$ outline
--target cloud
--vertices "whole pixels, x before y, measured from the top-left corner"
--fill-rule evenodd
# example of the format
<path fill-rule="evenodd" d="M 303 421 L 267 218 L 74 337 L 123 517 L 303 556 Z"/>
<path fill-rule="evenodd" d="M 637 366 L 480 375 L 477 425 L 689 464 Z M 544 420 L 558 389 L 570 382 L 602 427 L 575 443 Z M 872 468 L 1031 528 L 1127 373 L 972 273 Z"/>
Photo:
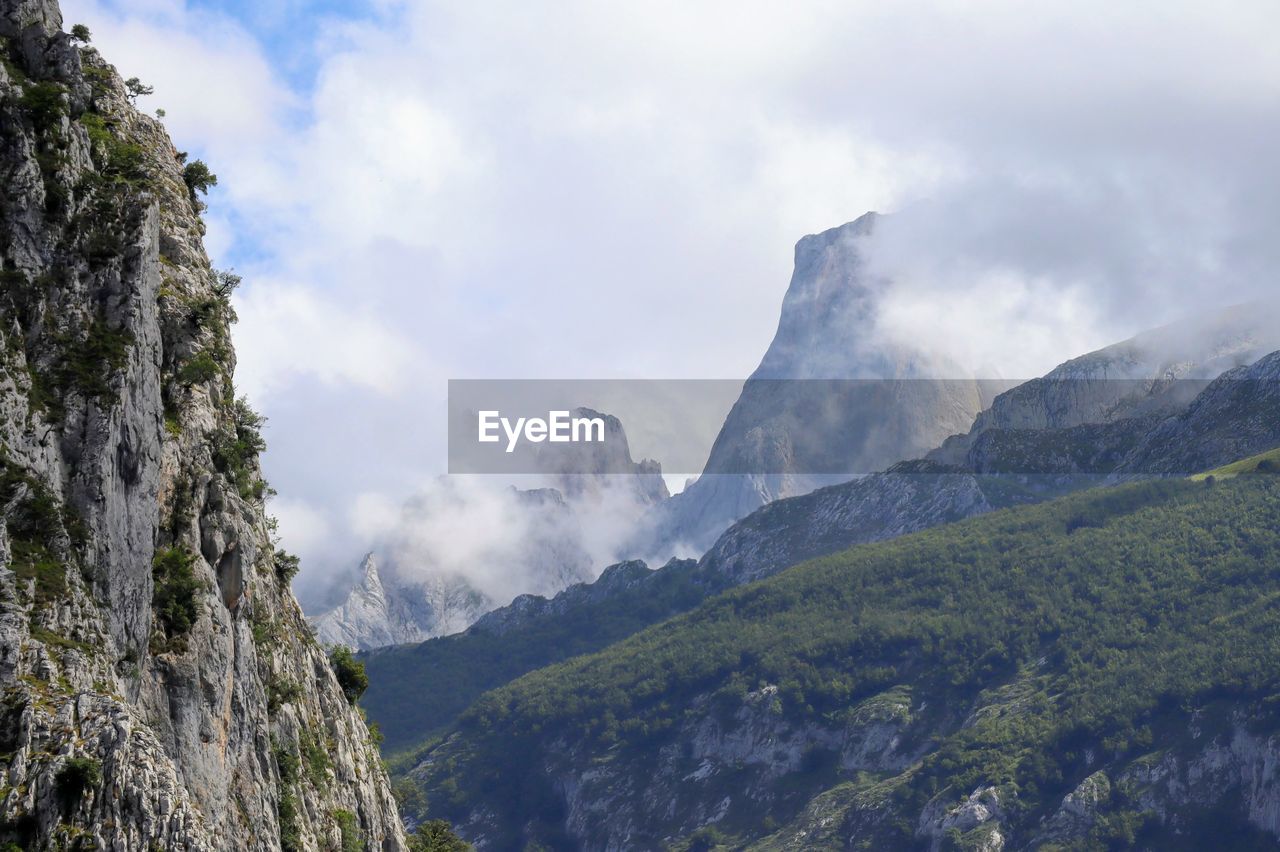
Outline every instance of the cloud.
<path fill-rule="evenodd" d="M 258 287 L 235 299 L 236 312 L 241 318 L 236 330 L 238 365 L 236 376 L 238 388 L 252 399 L 269 401 L 272 391 L 300 376 L 313 376 L 326 383 L 342 383 L 366 387 L 387 395 L 403 390 L 411 367 L 422 369 L 422 353 L 366 310 L 341 306 L 302 287 L 277 283 L 272 287 Z"/>
<path fill-rule="evenodd" d="M 316 552 L 329 538 L 330 524 L 324 513 L 303 501 L 289 498 L 275 497 L 270 502 L 271 513 L 277 520 L 278 532 L 282 539 L 288 542 L 290 548 L 302 553 Z"/>
<path fill-rule="evenodd" d="M 1268 287 L 1279 257 L 1270 229 L 1280 215 L 1280 168 L 1272 153 L 1280 133 L 1280 57 L 1265 36 L 1275 28 L 1274 4 L 1016 2 L 806 3 L 460 4 L 413 0 L 353 6 L 340 17 L 291 0 L 239 18 L 166 0 L 131 6 L 70 0 L 67 20 L 87 22 L 107 56 L 154 85 L 178 144 L 208 158 L 221 182 L 211 199 L 210 246 L 218 263 L 242 272 L 239 377 L 273 421 L 267 473 L 284 495 L 304 494 L 340 522 L 333 548 L 303 576 L 359 557 L 350 495 L 373 490 L 397 499 L 443 467 L 442 429 L 431 429 L 432 412 L 442 412 L 445 377 L 745 377 L 773 334 L 796 239 L 873 210 L 895 211 L 871 245 L 875 265 L 896 279 L 881 308 L 882 334 L 933 341 L 973 369 L 1023 375 L 1180 314 L 1246 298 Z"/>

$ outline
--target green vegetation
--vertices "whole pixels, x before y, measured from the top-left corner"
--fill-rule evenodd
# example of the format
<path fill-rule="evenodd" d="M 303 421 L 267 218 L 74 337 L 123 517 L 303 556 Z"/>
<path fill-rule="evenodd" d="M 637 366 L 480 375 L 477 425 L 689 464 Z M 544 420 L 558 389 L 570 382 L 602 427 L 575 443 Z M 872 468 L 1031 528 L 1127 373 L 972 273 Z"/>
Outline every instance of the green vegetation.
<path fill-rule="evenodd" d="M 337 646 L 330 651 L 329 661 L 341 688 L 348 701 L 354 704 L 369 686 L 369 680 L 364 664 L 356 660 L 350 648 L 343 646 Z"/>
<path fill-rule="evenodd" d="M 150 95 L 154 93 L 154 88 L 141 82 L 138 77 L 131 77 L 124 81 L 127 96 L 131 102 L 136 102 L 137 97 Z"/>
<path fill-rule="evenodd" d="M 331 813 L 339 828 L 341 840 L 340 845 L 341 852 L 361 852 L 366 848 L 358 826 L 357 817 L 353 812 L 341 809 L 337 809 Z"/>
<path fill-rule="evenodd" d="M 26 582 L 34 581 L 34 601 L 39 604 L 57 600 L 66 594 L 68 563 L 66 549 L 83 535 L 82 525 L 67 507 L 63 506 L 46 485 L 22 471 L 0 452 L 0 505 L 5 508 L 5 522 L 9 539 L 10 567 L 25 588 Z"/>
<path fill-rule="evenodd" d="M 300 736 L 300 746 L 302 762 L 306 769 L 308 779 L 314 788 L 320 789 L 327 786 L 329 781 L 329 771 L 332 765 L 329 753 L 330 744 L 325 741 L 319 734 L 314 734 L 305 730 Z"/>
<path fill-rule="evenodd" d="M 62 118 L 67 115 L 67 105 L 65 99 L 65 87 L 55 82 L 40 82 L 32 84 L 25 89 L 19 100 L 19 106 L 31 121 L 34 129 L 39 134 L 43 134 L 55 128 Z"/>
<path fill-rule="evenodd" d="M 70 39 L 81 44 L 89 44 L 92 39 L 91 31 L 85 24 L 77 24 L 72 26 L 69 32 Z"/>
<path fill-rule="evenodd" d="M 222 376 L 222 366 L 212 355 L 208 350 L 201 350 L 179 368 L 177 375 L 178 380 L 183 386 L 188 387 L 205 384 Z"/>
<path fill-rule="evenodd" d="M 387 752 L 397 752 L 418 744 L 446 726 L 483 693 L 528 672 L 579 655 L 597 651 L 667 617 L 688 610 L 706 598 L 710 579 L 696 577 L 692 561 L 668 566 L 634 587 L 567 610 L 554 618 L 539 619 L 501 635 L 476 631 L 435 639 L 417 645 L 385 648 L 361 656 L 369 671 L 371 686 L 360 703 L 384 731 Z M 435 687 L 448 682 L 448 690 Z"/>
<path fill-rule="evenodd" d="M 55 777 L 55 785 L 59 796 L 65 808 L 69 809 L 80 800 L 84 793 L 101 785 L 102 781 L 101 765 L 98 761 L 85 757 L 74 757 L 68 759 L 59 769 Z"/>
<path fill-rule="evenodd" d="M 128 329 L 112 329 L 104 318 L 98 317 L 90 326 L 83 340 L 60 340 L 59 347 L 62 356 L 52 373 L 46 376 L 46 397 L 50 402 L 50 408 L 58 408 L 57 401 L 73 390 L 86 399 L 103 401 L 112 405 L 119 397 L 112 383 L 123 369 L 133 338 Z"/>
<path fill-rule="evenodd" d="M 1016 689 L 1018 712 L 984 714 L 933 743 L 922 763 L 887 787 L 896 812 L 915 815 L 934 794 L 993 785 L 1003 790 L 1013 823 L 1034 824 L 1090 771 L 1088 752 L 1131 761 L 1159 744 L 1162 732 L 1186 723 L 1188 710 L 1221 701 L 1260 702 L 1280 694 L 1280 527 L 1280 477 L 1255 476 L 1214 483 L 1165 480 L 1087 492 L 1046 504 L 1005 511 L 815 560 L 764 581 L 719 595 L 692 611 L 592 655 L 542 669 L 481 697 L 457 724 L 462 737 L 436 747 L 428 787 L 445 793 L 432 812 L 459 818 L 481 800 L 516 833 L 540 824 L 549 837 L 559 824 L 558 798 L 538 769 L 544 744 L 563 737 L 594 754 L 643 766 L 684 724 L 704 717 L 704 696 L 733 708 L 760 683 L 778 686 L 779 711 L 796 723 L 839 724 L 843 714 L 870 698 L 907 687 L 940 714 Z M 794 777 L 794 808 L 837 781 L 820 753 Z M 1141 827 L 1127 814 L 1137 807 L 1120 792 L 1111 803 L 1110 843 Z M 722 829 L 760 836 L 765 813 L 731 813 Z"/>
<path fill-rule="evenodd" d="M 408 847 L 411 852 L 467 852 L 473 848 L 456 835 L 449 824 L 443 820 L 435 819 L 420 823 L 415 830 L 408 838 Z"/>
<path fill-rule="evenodd" d="M 279 583 L 287 588 L 300 569 L 300 557 L 278 549 L 274 554 L 273 561 L 274 570 Z"/>
<path fill-rule="evenodd" d="M 1266 452 L 1243 459 L 1210 471 L 1192 476 L 1193 480 L 1204 480 L 1212 477 L 1216 479 L 1228 479 L 1238 475 L 1256 473 L 1271 474 L 1280 473 L 1280 447 Z"/>
<path fill-rule="evenodd" d="M 152 653 L 171 651 L 184 652 L 186 648 L 186 636 L 199 617 L 199 602 L 197 595 L 203 588 L 194 571 L 196 556 L 181 548 L 170 548 L 157 551 L 153 559 L 153 611 L 160 634 L 153 643 Z"/>
<path fill-rule="evenodd" d="M 90 140 L 93 159 L 98 173 L 95 186 L 100 189 L 145 188 L 148 175 L 145 168 L 145 156 L 141 146 L 121 139 L 115 132 L 104 116 L 90 112 L 81 116 L 79 121 L 85 128 Z"/>
<path fill-rule="evenodd" d="M 267 447 L 259 429 L 266 423 L 265 418 L 253 411 L 246 399 L 240 398 L 231 406 L 231 425 L 215 432 L 213 436 L 213 461 L 217 470 L 225 475 L 243 499 L 262 499 L 266 493 L 267 486 L 258 473 L 256 464 L 257 456 Z"/>
<path fill-rule="evenodd" d="M 298 682 L 288 679 L 270 681 L 267 686 L 268 709 L 270 713 L 274 714 L 285 704 L 295 703 L 302 695 L 302 688 Z"/>
<path fill-rule="evenodd" d="M 227 301 L 235 290 L 239 287 L 242 282 L 242 277 L 236 274 L 231 270 L 214 270 L 214 291 L 216 296 L 223 301 Z"/>
<path fill-rule="evenodd" d="M 299 852 L 303 848 L 298 816 L 299 803 L 296 787 L 299 777 L 299 760 L 296 754 L 278 742 L 274 742 L 272 751 L 280 781 L 277 811 L 282 852 Z"/>
<path fill-rule="evenodd" d="M 199 213 L 204 208 L 204 204 L 199 199 L 198 195 L 205 195 L 211 187 L 216 186 L 218 181 L 217 177 L 202 160 L 197 159 L 185 164 L 183 172 L 183 178 L 188 190 L 191 202 Z"/>

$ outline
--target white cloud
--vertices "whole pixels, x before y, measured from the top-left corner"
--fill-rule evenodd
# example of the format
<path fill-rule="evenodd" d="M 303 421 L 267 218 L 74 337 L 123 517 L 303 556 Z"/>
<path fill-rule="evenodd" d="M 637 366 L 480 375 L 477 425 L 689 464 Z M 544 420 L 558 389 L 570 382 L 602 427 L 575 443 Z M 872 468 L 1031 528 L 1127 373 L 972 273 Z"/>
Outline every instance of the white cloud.
<path fill-rule="evenodd" d="M 284 494 L 298 487 L 336 516 L 348 518 L 348 495 L 405 488 L 386 471 L 404 465 L 405 445 L 387 437 L 418 426 L 440 403 L 446 377 L 742 377 L 754 367 L 773 332 L 796 238 L 873 210 L 905 209 L 875 242 L 876 262 L 900 280 L 884 305 L 882 331 L 937 340 L 969 365 L 1012 374 L 1033 370 L 1190 309 L 1246 297 L 1268 287 L 1279 259 L 1270 230 L 1280 214 L 1280 170 L 1272 153 L 1280 133 L 1280 55 L 1265 37 L 1277 24 L 1274 4 L 1110 3 L 807 2 L 456 4 L 418 0 L 376 2 L 377 18 L 300 27 L 307 5 L 281 0 L 244 25 L 173 0 L 107 7 L 102 0 L 69 0 L 66 17 L 89 24 L 106 56 L 154 85 L 179 146 L 206 153 L 221 182 L 212 200 L 209 248 L 246 277 L 238 305 L 239 380 L 269 414 L 307 394 L 333 409 L 370 404 L 367 393 L 381 394 L 376 417 L 274 418 L 273 441 L 295 445 L 306 428 L 306 444 L 361 461 L 314 470 L 306 453 L 268 455 L 269 474 Z M 270 53 L 247 27 L 273 26 Z"/>
<path fill-rule="evenodd" d="M 271 392 L 301 376 L 313 376 L 327 383 L 346 383 L 390 394 L 403 390 L 411 367 L 423 368 L 415 347 L 366 310 L 340 305 L 301 286 L 266 282 L 235 298 L 235 307 L 241 319 L 234 332 L 238 355 L 237 386 L 252 399 L 269 403 Z"/>
<path fill-rule="evenodd" d="M 142 109 L 165 108 L 165 122 L 177 144 L 222 151 L 235 147 L 266 144 L 277 132 L 282 115 L 296 104 L 294 96 L 277 78 L 256 40 L 228 16 L 192 9 L 180 0 L 149 0 L 144 4 L 133 4 L 123 13 L 98 0 L 67 0 L 61 4 L 68 24 L 82 21 L 91 24 L 93 43 L 125 78 L 136 76 L 155 87 L 156 94 L 139 99 Z"/>
<path fill-rule="evenodd" d="M 401 508 L 398 502 L 383 494 L 372 492 L 365 492 L 357 495 L 350 508 L 349 515 L 351 529 L 357 536 L 370 541 L 377 539 L 394 530 L 399 519 Z"/>
<path fill-rule="evenodd" d="M 330 536 L 331 525 L 325 513 L 304 501 L 282 497 L 275 497 L 270 501 L 269 512 L 278 521 L 278 532 L 288 548 L 304 555 L 317 552 Z"/>

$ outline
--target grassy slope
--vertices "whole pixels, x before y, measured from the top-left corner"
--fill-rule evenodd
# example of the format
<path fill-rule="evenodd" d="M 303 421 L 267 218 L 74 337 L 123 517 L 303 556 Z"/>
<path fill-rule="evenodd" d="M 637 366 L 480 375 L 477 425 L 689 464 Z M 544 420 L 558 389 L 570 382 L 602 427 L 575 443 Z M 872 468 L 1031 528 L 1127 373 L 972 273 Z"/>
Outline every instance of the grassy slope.
<path fill-rule="evenodd" d="M 1280 447 L 1272 450 L 1249 457 L 1207 472 L 1195 475 L 1191 478 L 1198 481 L 1212 476 L 1221 479 L 1229 478 L 1243 474 L 1253 473 L 1262 465 L 1264 470 L 1273 465 L 1280 465 Z M 1275 472 L 1275 468 L 1271 468 L 1271 472 Z"/>
<path fill-rule="evenodd" d="M 557 734 L 642 757 L 695 714 L 692 698 L 714 692 L 729 702 L 763 681 L 780 685 L 785 714 L 798 720 L 829 721 L 857 702 L 904 683 L 933 701 L 971 705 L 981 692 L 1006 684 L 1035 665 L 1034 689 L 1018 715 L 990 717 L 948 735 L 899 785 L 898 806 L 917 811 L 933 792 L 950 784 L 962 790 L 993 783 L 1017 792 L 1020 813 L 1036 814 L 1081 778 L 1083 744 L 1101 744 L 1115 756 L 1150 748 L 1152 721 L 1163 712 L 1224 696 L 1242 700 L 1267 697 L 1280 688 L 1280 542 L 1280 479 L 1253 475 L 1211 484 L 1169 480 L 1090 492 L 1038 506 L 1008 511 L 811 561 L 767 580 L 720 595 L 693 611 L 640 633 L 599 653 L 539 670 L 484 696 L 461 718 L 459 741 L 443 746 L 428 781 L 431 788 L 458 791 L 432 807 L 460 818 L 470 802 L 485 801 L 516 823 L 545 816 L 545 798 L 528 794 L 540 784 L 532 761 L 514 769 L 509 755 L 535 756 Z M 747 814 L 739 826 L 747 836 L 760 834 Z"/>

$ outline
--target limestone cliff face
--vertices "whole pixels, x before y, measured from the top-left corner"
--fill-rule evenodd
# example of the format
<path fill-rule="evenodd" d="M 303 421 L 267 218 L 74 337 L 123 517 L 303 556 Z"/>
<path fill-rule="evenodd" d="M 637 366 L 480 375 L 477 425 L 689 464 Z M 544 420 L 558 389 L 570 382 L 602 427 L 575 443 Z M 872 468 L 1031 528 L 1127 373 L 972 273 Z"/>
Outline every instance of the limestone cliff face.
<path fill-rule="evenodd" d="M 131 108 L 119 75 L 92 50 L 70 42 L 54 0 L 3 0 L 0 4 L 0 336 L 0 687 L 4 694 L 0 752 L 0 840 L 26 848 L 189 849 L 329 848 L 356 838 L 376 849 L 404 849 L 404 834 L 376 751 L 288 590 L 289 560 L 274 550 L 257 461 L 259 418 L 233 396 L 229 293 L 204 254 L 197 198 L 184 179 L 183 162 L 159 123 Z"/>
<path fill-rule="evenodd" d="M 979 381 L 963 379 L 957 366 L 944 363 L 911 346 L 884 341 L 875 331 L 877 300 L 886 282 L 875 280 L 864 262 L 864 241 L 874 231 L 878 214 L 868 213 L 853 222 L 801 239 L 796 247 L 794 273 L 784 299 L 777 331 L 757 370 L 748 379 L 714 443 L 701 477 L 658 509 L 651 529 L 638 536 L 637 552 L 660 558 L 669 553 L 703 553 L 731 523 L 769 502 L 882 469 L 902 459 L 913 458 L 937 446 L 947 436 L 967 429 L 989 400 L 987 387 Z"/>

